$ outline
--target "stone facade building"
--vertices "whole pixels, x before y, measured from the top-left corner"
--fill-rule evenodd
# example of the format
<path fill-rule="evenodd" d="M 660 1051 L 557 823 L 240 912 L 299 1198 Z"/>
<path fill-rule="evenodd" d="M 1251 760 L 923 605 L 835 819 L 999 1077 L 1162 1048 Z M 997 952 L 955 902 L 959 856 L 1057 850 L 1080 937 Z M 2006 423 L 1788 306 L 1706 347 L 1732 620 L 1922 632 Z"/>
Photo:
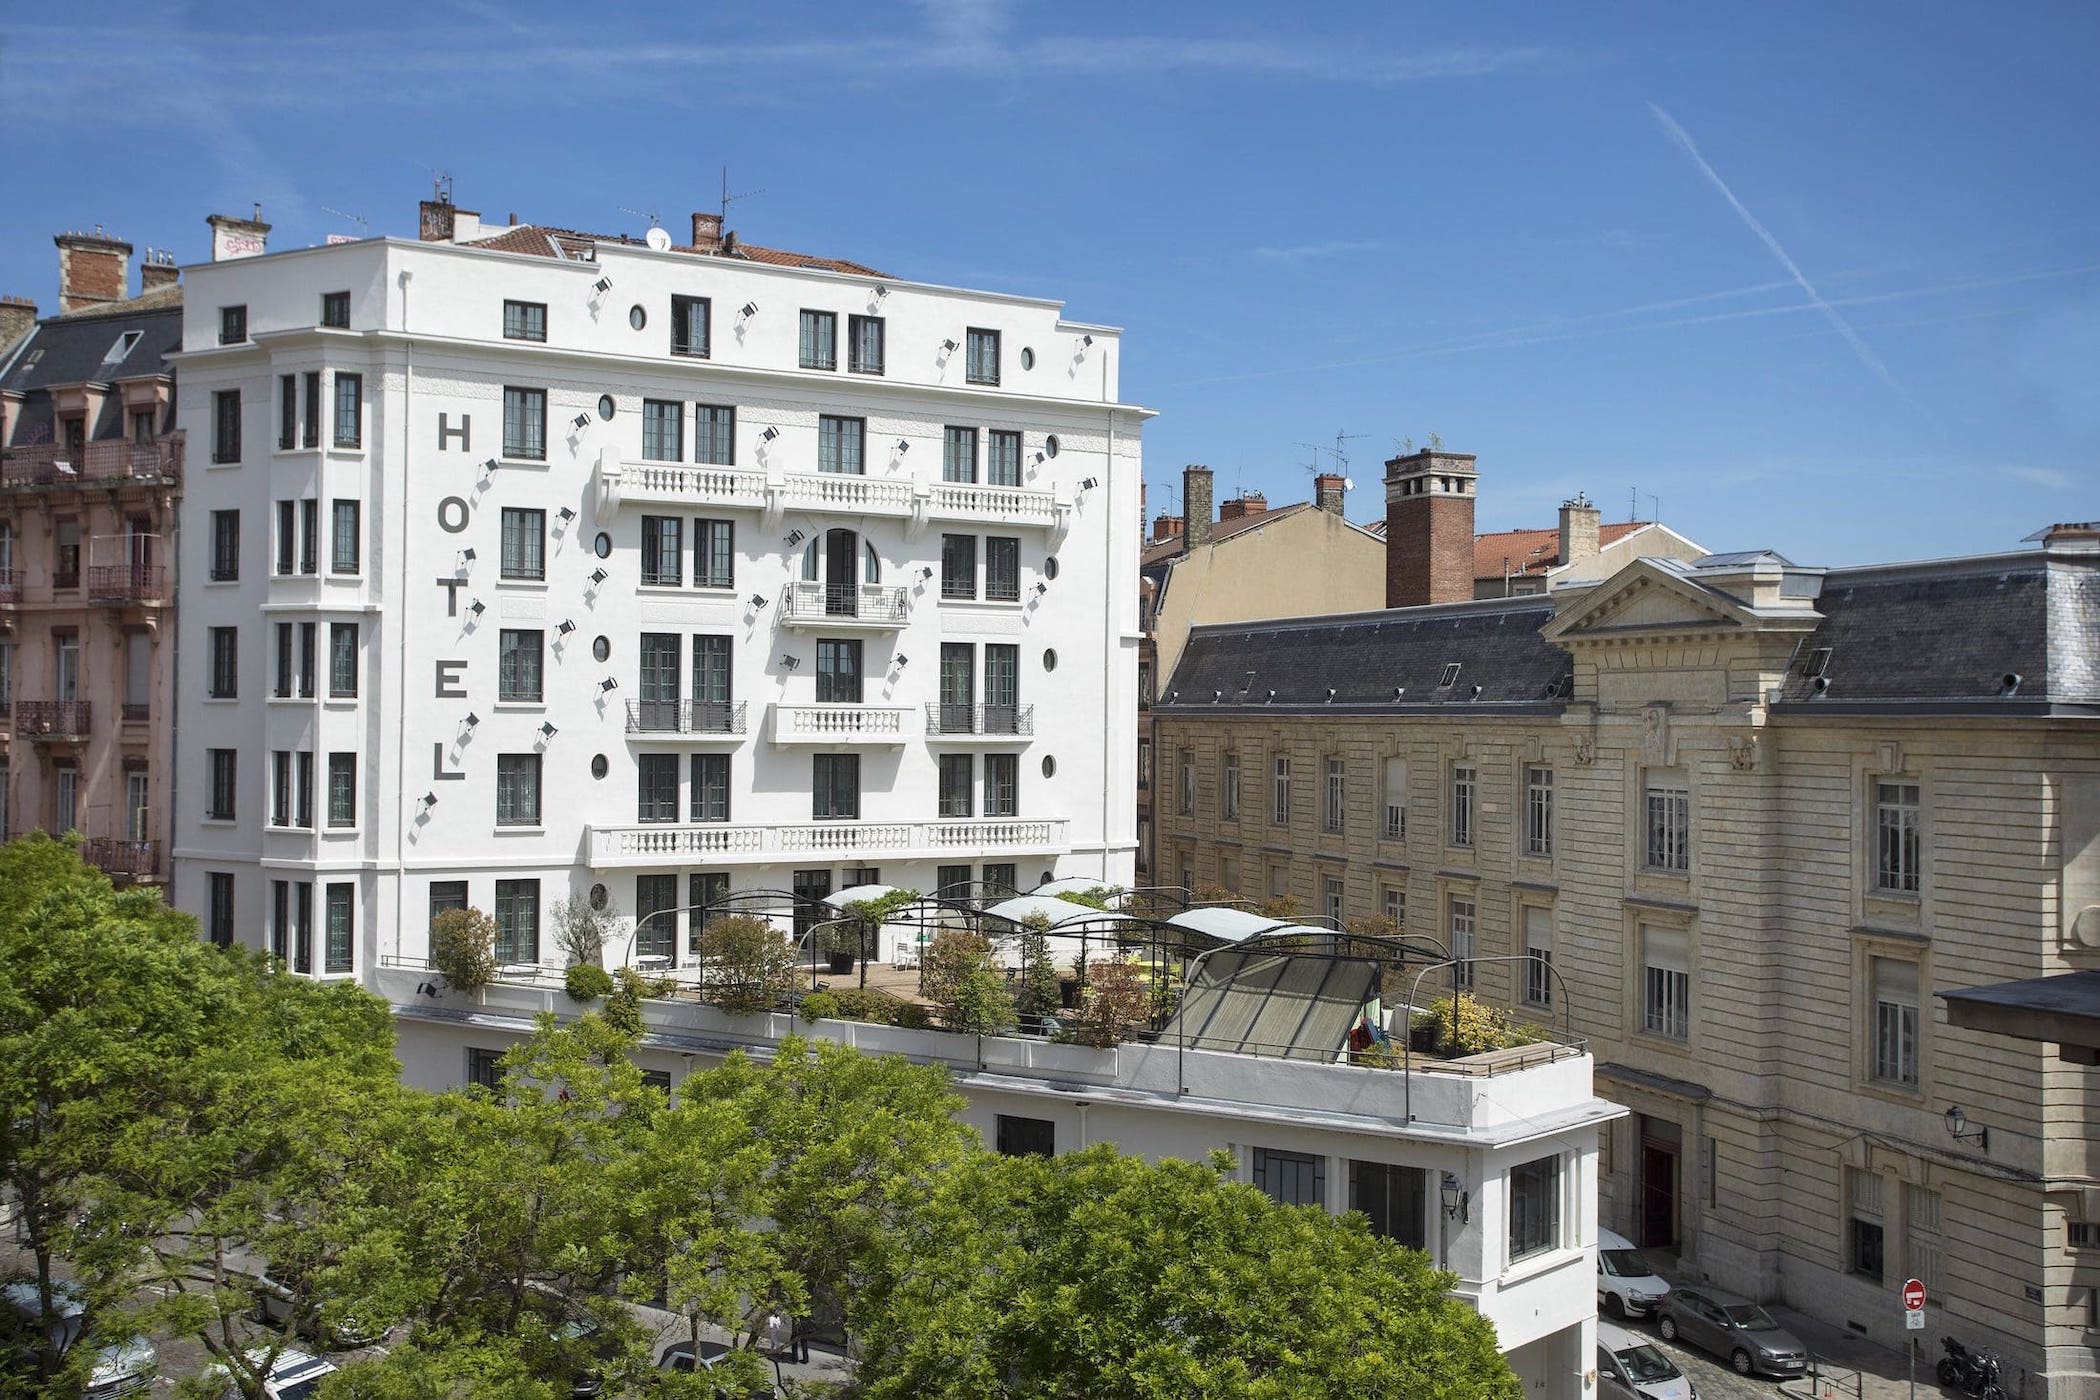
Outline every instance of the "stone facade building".
<path fill-rule="evenodd" d="M 2100 1081 L 2042 1046 L 1951 1027 L 1933 992 L 2100 965 L 2076 931 L 2099 927 L 2100 841 L 2100 538 L 2091 528 L 2058 528 L 2037 551 L 1874 568 L 1804 569 L 1768 553 L 1630 562 L 1606 578 L 1541 595 L 1195 630 L 1155 709 L 1162 771 L 1159 858 L 1178 880 L 1297 900 L 1303 912 L 1347 919 L 1383 911 L 1463 957 L 1536 957 L 1540 962 L 1482 962 L 1462 973 L 1482 998 L 1589 1038 L 1602 1092 L 1634 1110 L 1601 1139 L 1599 1218 L 1647 1246 L 1676 1250 L 1687 1273 L 1900 1341 L 1903 1280 L 1927 1283 L 1932 1328 L 2003 1349 L 2013 1384 L 2050 1397 L 2100 1394 L 2100 1164 L 2093 1161 Z"/>

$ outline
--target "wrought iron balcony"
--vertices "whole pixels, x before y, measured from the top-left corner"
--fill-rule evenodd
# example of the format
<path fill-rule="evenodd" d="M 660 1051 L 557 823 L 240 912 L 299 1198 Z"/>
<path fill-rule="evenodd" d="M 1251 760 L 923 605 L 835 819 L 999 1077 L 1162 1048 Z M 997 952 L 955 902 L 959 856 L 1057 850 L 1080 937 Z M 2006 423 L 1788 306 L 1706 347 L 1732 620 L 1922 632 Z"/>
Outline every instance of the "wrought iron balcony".
<path fill-rule="evenodd" d="M 1066 844 L 1066 819 L 949 819 L 921 822 L 834 821 L 786 824 L 650 824 L 589 829 L 590 864 L 597 869 L 657 866 L 704 862 L 715 864 L 763 864 L 812 855 L 833 855 L 843 860 L 878 853 L 893 859 L 930 858 L 1002 853 L 1055 855 Z"/>
<path fill-rule="evenodd" d="M 166 601 L 166 568 L 160 565 L 91 565 L 87 572 L 87 589 L 90 602 L 105 604 L 152 604 Z"/>
<path fill-rule="evenodd" d="M 83 841 L 80 848 L 82 858 L 108 875 L 136 880 L 157 878 L 160 874 L 160 843 L 153 841 L 136 841 L 113 838 L 90 838 Z"/>
<path fill-rule="evenodd" d="M 851 703 L 777 703 L 773 705 L 772 742 L 777 745 L 815 745 L 845 747 L 870 746 L 898 746 L 904 742 L 909 708 Z"/>
<path fill-rule="evenodd" d="M 741 737 L 746 731 L 746 702 L 723 703 L 719 702 L 628 700 L 626 707 L 627 713 L 626 732 L 632 735 L 684 735 L 700 737 Z"/>
<path fill-rule="evenodd" d="M 0 489 L 52 488 L 87 483 L 118 484 L 128 481 L 158 484 L 180 481 L 183 464 L 183 439 L 178 435 L 145 443 L 123 440 L 89 442 L 74 450 L 55 444 L 17 447 L 0 457 Z"/>
<path fill-rule="evenodd" d="M 908 619 L 908 596 L 906 587 L 868 584 L 834 586 L 812 581 L 791 581 L 782 597 L 782 618 L 787 625 L 799 627 L 844 627 L 860 629 L 893 629 L 903 627 Z"/>
<path fill-rule="evenodd" d="M 17 735 L 34 739 L 71 740 L 83 738 L 91 733 L 91 704 L 84 701 L 16 701 L 13 707 L 14 730 Z"/>
<path fill-rule="evenodd" d="M 998 738 L 1028 738 L 1033 734 L 1033 705 L 986 705 L 927 703 L 926 708 L 927 734 L 938 737 L 967 736 Z"/>
<path fill-rule="evenodd" d="M 12 604 L 20 602 L 21 575 L 13 568 L 0 569 L 0 605 Z"/>

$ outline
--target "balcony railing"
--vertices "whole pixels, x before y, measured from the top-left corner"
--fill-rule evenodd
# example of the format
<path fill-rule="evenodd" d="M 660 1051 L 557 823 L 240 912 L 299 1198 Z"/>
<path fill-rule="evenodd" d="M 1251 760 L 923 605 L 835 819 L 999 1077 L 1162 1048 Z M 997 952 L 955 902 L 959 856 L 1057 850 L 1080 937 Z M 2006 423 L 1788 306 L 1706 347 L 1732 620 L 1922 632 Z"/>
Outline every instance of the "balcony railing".
<path fill-rule="evenodd" d="M 909 708 L 842 703 L 797 704 L 776 703 L 773 707 L 773 740 L 774 744 L 865 745 L 898 745 L 904 742 Z"/>
<path fill-rule="evenodd" d="M 672 824 L 590 828 L 590 863 L 598 869 L 702 862 L 758 864 L 816 854 L 848 858 L 876 852 L 894 859 L 960 857 L 964 852 L 1050 854 L 1060 851 L 1066 842 L 1066 819 L 962 819 L 904 823 L 843 821 L 784 824 Z"/>
<path fill-rule="evenodd" d="M 160 565 L 90 565 L 87 572 L 88 599 L 94 603 L 138 604 L 163 602 L 166 598 L 166 568 Z"/>
<path fill-rule="evenodd" d="M 0 569 L 0 604 L 11 604 L 20 602 L 21 575 L 12 568 Z"/>
<path fill-rule="evenodd" d="M 181 479 L 183 462 L 183 439 L 175 436 L 148 443 L 119 440 L 93 441 L 76 450 L 53 444 L 17 447 L 0 457 L 0 490 L 72 485 L 81 483 L 172 482 Z"/>
<path fill-rule="evenodd" d="M 1053 492 L 1019 487 L 940 482 L 933 485 L 930 514 L 937 519 L 954 519 L 1023 525 L 1050 525 L 1057 519 L 1059 508 Z"/>
<path fill-rule="evenodd" d="M 791 581 L 782 597 L 782 617 L 787 623 L 803 626 L 857 625 L 864 627 L 902 627 L 908 618 L 908 596 L 906 587 L 868 584 L 832 586 L 817 581 Z"/>
<path fill-rule="evenodd" d="M 160 843 L 153 841 L 135 841 L 112 838 L 90 838 L 83 841 L 80 848 L 83 859 L 109 875 L 128 877 L 132 879 L 157 878 L 160 873 Z"/>
<path fill-rule="evenodd" d="M 742 736 L 746 729 L 746 702 L 652 701 L 628 700 L 626 733 L 655 735 L 672 734 L 711 736 Z"/>
<path fill-rule="evenodd" d="M 929 703 L 925 706 L 928 735 L 952 736 L 1028 737 L 1033 733 L 1033 705 L 984 705 Z"/>
<path fill-rule="evenodd" d="M 1051 490 L 1018 486 L 921 480 L 909 475 L 898 476 L 756 469 L 647 460 L 617 461 L 609 454 L 600 458 L 598 480 L 601 507 L 615 509 L 624 504 L 675 503 L 785 512 L 791 510 L 1018 525 L 1060 526 L 1072 509 Z"/>
<path fill-rule="evenodd" d="M 66 739 L 83 737 L 91 733 L 91 704 L 84 701 L 16 701 L 13 707 L 14 728 L 17 735 L 35 738 Z"/>

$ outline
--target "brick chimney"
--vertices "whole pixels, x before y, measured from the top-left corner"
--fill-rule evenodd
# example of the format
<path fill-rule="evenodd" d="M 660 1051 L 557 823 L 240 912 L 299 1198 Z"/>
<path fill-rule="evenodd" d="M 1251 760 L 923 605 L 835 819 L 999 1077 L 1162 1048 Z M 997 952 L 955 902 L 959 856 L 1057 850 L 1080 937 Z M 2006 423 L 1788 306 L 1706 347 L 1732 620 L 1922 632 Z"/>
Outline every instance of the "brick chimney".
<path fill-rule="evenodd" d="M 691 216 L 691 245 L 701 251 L 711 251 L 722 243 L 723 217 L 720 213 L 694 212 Z"/>
<path fill-rule="evenodd" d="M 419 203 L 418 237 L 420 241 L 446 243 L 453 242 L 455 208 L 448 200 L 424 200 Z"/>
<path fill-rule="evenodd" d="M 174 285 L 179 281 L 179 271 L 173 253 L 167 250 L 149 248 L 140 268 L 140 290 L 142 294 L 161 288 Z"/>
<path fill-rule="evenodd" d="M 1596 558 L 1600 550 L 1600 512 L 1582 492 L 1575 497 L 1563 502 L 1559 510 L 1558 562 L 1562 567 Z"/>
<path fill-rule="evenodd" d="M 2039 540 L 2045 551 L 2054 553 L 2088 555 L 2100 553 L 2100 521 L 2054 523 L 2027 537 L 2029 541 Z M 0 334 L 0 343 L 4 343 L 4 334 Z"/>
<path fill-rule="evenodd" d="M 1451 453 L 1432 448 L 1386 462 L 1387 530 L 1387 607 L 1405 607 L 1467 600 L 1473 596 L 1474 523 L 1477 474 L 1474 455 Z"/>
<path fill-rule="evenodd" d="M 1184 531 L 1183 517 L 1162 512 L 1153 521 L 1151 542 L 1157 543 L 1182 536 Z"/>
<path fill-rule="evenodd" d="M 98 226 L 92 234 L 71 232 L 53 238 L 59 250 L 59 315 L 123 301 L 127 296 L 129 261 L 134 248 L 128 243 L 107 235 Z"/>
<path fill-rule="evenodd" d="M 212 261 L 216 262 L 260 255 L 267 251 L 267 238 L 272 226 L 261 220 L 259 204 L 254 207 L 254 217 L 246 219 L 220 214 L 208 215 L 207 222 L 212 230 Z"/>
<path fill-rule="evenodd" d="M 37 306 L 31 299 L 13 296 L 0 296 L 0 355 L 10 349 L 33 328 L 37 320 Z"/>
<path fill-rule="evenodd" d="M 1315 505 L 1318 510 L 1339 516 L 1344 515 L 1344 500 L 1347 486 L 1345 477 L 1333 474 L 1320 474 L 1315 477 Z"/>
<path fill-rule="evenodd" d="M 1260 492 L 1243 492 L 1240 497 L 1221 503 L 1218 513 L 1219 521 L 1232 520 L 1267 513 L 1266 497 Z"/>
<path fill-rule="evenodd" d="M 1189 465 L 1183 469 L 1183 503 L 1186 520 L 1187 547 L 1191 549 L 1207 546 L 1211 541 L 1214 523 L 1213 510 L 1213 473 L 1207 466 Z"/>

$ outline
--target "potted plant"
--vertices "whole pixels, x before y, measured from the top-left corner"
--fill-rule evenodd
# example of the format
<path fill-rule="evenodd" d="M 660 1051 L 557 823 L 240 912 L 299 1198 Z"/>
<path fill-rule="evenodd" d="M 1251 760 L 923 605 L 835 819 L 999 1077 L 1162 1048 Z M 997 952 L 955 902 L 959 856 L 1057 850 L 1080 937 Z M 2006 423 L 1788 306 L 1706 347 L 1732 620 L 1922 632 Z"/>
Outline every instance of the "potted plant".
<path fill-rule="evenodd" d="M 493 983 L 498 972 L 493 943 L 497 930 L 493 918 L 477 909 L 448 909 L 438 915 L 431 923 L 429 961 L 453 990 L 471 994 Z"/>
<path fill-rule="evenodd" d="M 875 899 L 853 901 L 842 908 L 843 919 L 826 930 L 825 949 L 830 959 L 830 972 L 836 976 L 852 972 L 855 958 L 868 959 L 879 946 L 880 930 L 897 912 L 922 898 L 916 890 L 894 889 Z"/>
<path fill-rule="evenodd" d="M 1039 1030 L 1045 1017 L 1052 1015 L 1060 1009 L 1060 988 L 1058 971 L 1050 955 L 1048 941 L 1049 920 L 1041 914 L 1032 914 L 1024 921 L 1019 943 L 1021 966 L 1016 1001 L 1021 1025 L 1024 1029 Z"/>

